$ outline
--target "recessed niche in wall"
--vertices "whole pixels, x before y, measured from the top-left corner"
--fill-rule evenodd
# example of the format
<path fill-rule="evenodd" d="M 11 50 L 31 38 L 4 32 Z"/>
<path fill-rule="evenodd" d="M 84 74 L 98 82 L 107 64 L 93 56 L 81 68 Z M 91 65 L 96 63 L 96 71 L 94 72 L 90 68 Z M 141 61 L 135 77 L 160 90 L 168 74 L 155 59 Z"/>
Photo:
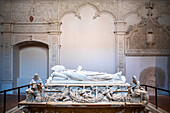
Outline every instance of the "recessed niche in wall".
<path fill-rule="evenodd" d="M 99 15 L 101 16 L 94 19 L 92 18 L 95 16 L 96 10 L 93 8 L 89 6 L 85 6 L 80 9 L 79 13 L 81 17 L 81 19 L 79 19 L 72 14 L 68 14 L 63 17 L 61 21 L 62 21 L 61 32 L 62 30 L 61 39 L 61 48 L 60 53 L 61 51 L 60 63 L 68 68 L 76 68 L 80 65 L 82 65 L 83 69 L 87 70 L 105 72 L 111 73 L 115 73 L 115 36 L 113 32 L 114 32 L 114 23 L 113 18 L 109 15 L 105 14 Z"/>
<path fill-rule="evenodd" d="M 15 87 L 18 85 L 23 85 L 28 84 L 36 72 L 37 73 L 38 73 L 40 78 L 44 80 L 45 79 L 47 79 L 48 75 L 48 60 L 49 62 L 48 53 L 48 46 L 45 44 L 39 42 L 31 41 L 27 41 L 18 44 L 14 46 L 13 51 L 14 55 L 13 56 L 13 74 L 14 82 L 12 83 L 15 83 L 13 87 Z"/>

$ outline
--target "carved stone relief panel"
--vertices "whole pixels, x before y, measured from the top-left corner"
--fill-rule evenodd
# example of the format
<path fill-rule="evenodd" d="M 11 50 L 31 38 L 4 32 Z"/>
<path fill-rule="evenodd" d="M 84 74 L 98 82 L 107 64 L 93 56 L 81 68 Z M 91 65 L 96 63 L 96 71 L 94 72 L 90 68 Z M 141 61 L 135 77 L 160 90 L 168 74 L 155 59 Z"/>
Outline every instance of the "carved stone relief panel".
<path fill-rule="evenodd" d="M 51 0 L 46 1 L 42 0 L 44 1 L 37 0 L 25 1 L 18 0 L 14 2 L 12 2 L 12 18 L 13 22 L 30 22 L 29 18 L 31 15 L 34 19 L 33 18 L 33 22 L 40 22 L 49 21 L 51 19 L 52 15 L 52 10 L 53 12 L 52 7 L 53 9 L 52 5 L 52 1 Z"/>
<path fill-rule="evenodd" d="M 59 1 L 58 6 L 59 7 L 58 12 L 59 18 L 61 18 L 65 13 L 69 13 L 70 12 L 75 13 L 75 17 L 76 15 L 76 8 L 82 4 L 84 2 L 82 1 L 78 1 L 74 2 L 70 1 Z"/>
<path fill-rule="evenodd" d="M 98 9 L 102 12 L 109 12 L 113 14 L 114 15 L 118 14 L 117 13 L 117 1 L 115 0 L 111 0 L 113 1 L 106 1 L 102 2 L 102 1 L 94 3 L 94 5 L 96 5 Z"/>
<path fill-rule="evenodd" d="M 156 3 L 155 8 L 157 9 L 158 15 L 160 15 L 161 17 L 161 15 L 166 13 L 169 14 L 170 14 L 169 10 L 170 12 L 170 1 L 169 0 L 161 1 L 158 0 Z"/>
<path fill-rule="evenodd" d="M 146 2 L 145 5 L 147 10 L 148 10 L 147 14 L 147 18 L 143 17 L 140 18 L 142 19 L 141 22 L 137 25 L 131 25 L 127 31 L 126 45 L 125 54 L 128 55 L 138 55 L 136 56 L 145 55 L 145 56 L 150 55 L 158 56 L 165 55 L 170 55 L 170 45 L 169 47 L 170 39 L 170 31 L 168 28 L 168 27 L 160 25 L 158 21 L 159 17 L 160 16 L 154 16 L 153 18 L 153 14 L 152 10 L 154 9 L 154 5 L 156 5 L 152 2 Z"/>
<path fill-rule="evenodd" d="M 130 0 L 123 0 L 122 5 L 122 7 L 119 6 L 120 9 L 118 10 L 122 10 L 122 13 L 118 15 L 120 15 L 119 19 L 125 19 L 128 15 L 133 14 L 134 14 L 134 13 L 138 15 L 139 12 L 138 11 L 143 5 L 144 7 L 144 3 L 146 3 L 142 0 L 136 0 L 138 1 Z"/>
<path fill-rule="evenodd" d="M 126 54 L 131 55 L 130 53 L 134 54 L 135 55 L 166 55 L 170 55 L 169 51 L 170 49 L 169 42 L 170 44 L 170 35 L 169 31 L 165 31 L 162 27 L 158 26 L 156 26 L 151 22 L 150 21 L 147 25 L 140 27 L 139 27 L 132 33 L 130 37 L 127 38 L 126 43 Z M 151 39 L 153 44 L 149 45 L 147 41 L 149 40 L 148 37 L 149 30 L 152 30 L 153 35 L 152 38 L 154 39 Z"/>
<path fill-rule="evenodd" d="M 145 26 L 142 28 L 138 28 L 131 36 L 126 39 L 126 54 L 129 55 L 157 55 L 155 56 L 164 55 L 170 55 L 170 45 L 169 47 L 170 39 L 170 35 L 169 30 L 166 30 L 160 27 L 154 26 L 150 23 L 149 25 Z M 152 34 L 151 38 L 149 34 L 150 33 Z M 149 32 L 150 29 L 153 32 Z M 150 41 L 152 42 L 149 42 Z"/>
<path fill-rule="evenodd" d="M 10 21 L 10 15 L 11 17 L 10 13 L 11 14 L 10 12 L 10 8 L 11 2 L 8 0 L 0 0 L 0 16 L 4 16 L 3 17 L 4 20 L 2 21 Z"/>

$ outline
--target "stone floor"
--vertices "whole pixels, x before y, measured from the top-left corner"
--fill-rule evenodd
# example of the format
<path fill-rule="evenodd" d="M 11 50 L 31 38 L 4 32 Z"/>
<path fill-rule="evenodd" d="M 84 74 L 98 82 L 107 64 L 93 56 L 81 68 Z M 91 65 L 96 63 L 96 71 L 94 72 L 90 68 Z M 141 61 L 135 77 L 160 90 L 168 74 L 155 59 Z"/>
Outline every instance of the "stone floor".
<path fill-rule="evenodd" d="M 163 109 L 169 112 L 170 112 L 170 96 L 159 95 L 158 98 L 158 106 Z M 9 94 L 8 96 L 7 94 L 7 103 L 6 110 L 8 110 L 12 109 L 12 108 L 17 106 L 17 102 L 18 98 L 17 100 L 18 96 L 17 95 L 13 95 Z M 4 112 L 3 111 L 3 96 L 1 93 L 0 98 L 0 113 Z M 154 96 L 150 96 L 150 103 L 155 104 L 155 97 Z M 25 99 L 25 95 L 21 95 L 20 99 L 23 100 Z"/>
<path fill-rule="evenodd" d="M 7 111 L 17 106 L 18 100 L 18 96 L 17 95 L 9 94 L 8 94 L 6 98 L 6 103 L 7 101 L 6 106 L 7 104 L 6 108 L 6 112 Z M 3 113 L 3 94 L 0 94 L 0 113 Z M 24 100 L 26 98 L 25 95 L 21 95 L 20 98 L 20 100 Z"/>
<path fill-rule="evenodd" d="M 170 113 L 170 96 L 160 95 L 158 97 L 158 106 L 166 111 Z M 155 96 L 151 96 L 149 97 L 150 99 L 149 98 L 150 103 L 151 103 L 155 105 Z"/>

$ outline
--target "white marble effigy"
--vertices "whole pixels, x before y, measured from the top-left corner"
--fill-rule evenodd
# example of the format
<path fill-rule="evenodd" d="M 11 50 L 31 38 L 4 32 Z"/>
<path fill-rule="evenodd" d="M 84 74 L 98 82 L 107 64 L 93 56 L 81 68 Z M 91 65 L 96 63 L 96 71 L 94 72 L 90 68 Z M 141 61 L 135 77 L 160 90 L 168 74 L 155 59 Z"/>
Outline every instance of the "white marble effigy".
<path fill-rule="evenodd" d="M 122 75 L 122 72 L 119 72 L 115 74 L 111 74 L 100 72 L 95 72 L 82 70 L 82 68 L 80 65 L 77 70 L 73 70 L 65 69 L 65 67 L 60 65 L 57 65 L 51 68 L 53 72 L 52 72 L 51 76 L 47 79 L 47 84 L 64 84 L 62 83 L 71 84 L 100 84 L 98 83 L 102 84 L 105 83 L 110 84 L 114 84 L 112 83 L 116 84 L 125 83 L 126 79 L 125 76 Z"/>

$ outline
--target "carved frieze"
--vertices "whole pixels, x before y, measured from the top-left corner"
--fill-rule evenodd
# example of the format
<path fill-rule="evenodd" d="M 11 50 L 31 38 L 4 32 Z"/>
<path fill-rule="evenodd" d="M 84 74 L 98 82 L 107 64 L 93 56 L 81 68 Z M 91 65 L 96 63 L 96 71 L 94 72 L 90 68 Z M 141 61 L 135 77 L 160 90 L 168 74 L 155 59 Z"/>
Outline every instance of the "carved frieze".
<path fill-rule="evenodd" d="M 80 19 L 81 19 L 81 15 L 79 13 L 80 8 L 84 6 L 88 5 L 92 7 L 96 10 L 96 13 L 93 18 L 94 19 L 100 16 L 100 13 L 105 13 L 109 14 L 113 17 L 115 18 L 116 13 L 117 9 L 117 2 L 115 1 L 95 1 L 97 0 L 91 1 L 93 0 L 87 1 L 89 0 L 85 1 L 80 1 L 82 0 L 74 2 L 72 1 L 67 2 L 65 1 L 60 1 L 59 4 L 59 19 L 61 19 L 64 15 L 68 13 L 72 13 L 77 17 Z"/>
<path fill-rule="evenodd" d="M 23 42 L 28 41 L 38 41 L 49 45 L 48 34 L 40 34 L 42 35 L 38 34 L 40 35 L 34 35 L 36 34 L 33 35 L 29 34 L 31 35 L 23 34 L 25 35 L 17 34 L 19 35 L 15 34 L 13 37 L 12 44 L 13 45 Z"/>
<path fill-rule="evenodd" d="M 32 79 L 30 83 L 32 87 L 27 89 L 26 91 L 27 95 L 26 102 L 36 102 L 40 103 L 44 102 L 63 103 L 67 102 L 74 103 L 95 103 L 108 102 L 106 103 L 119 102 L 141 103 L 145 106 L 148 102 L 148 98 L 149 99 L 147 92 L 141 87 L 139 81 L 137 81 L 136 76 L 131 77 L 133 80 L 131 84 L 126 83 L 116 84 L 115 83 L 111 84 L 104 84 L 100 83 L 94 84 L 96 83 L 85 84 L 71 83 L 65 83 L 67 84 L 59 83 L 61 84 L 46 83 L 44 87 L 40 78 L 36 78 L 36 74 L 33 79 Z"/>
<path fill-rule="evenodd" d="M 52 17 L 52 1 L 16 1 L 12 3 L 12 20 L 15 22 L 30 22 L 30 16 L 33 16 L 34 18 L 33 22 L 40 22 L 49 21 Z"/>
<path fill-rule="evenodd" d="M 22 33 L 27 32 L 25 33 L 32 32 L 36 32 L 34 33 L 39 32 L 48 32 L 50 28 L 51 27 L 47 24 L 48 25 L 14 25 L 14 32 L 16 32 L 20 33 L 20 32 Z M 54 30 L 55 30 L 55 29 L 54 28 Z"/>

